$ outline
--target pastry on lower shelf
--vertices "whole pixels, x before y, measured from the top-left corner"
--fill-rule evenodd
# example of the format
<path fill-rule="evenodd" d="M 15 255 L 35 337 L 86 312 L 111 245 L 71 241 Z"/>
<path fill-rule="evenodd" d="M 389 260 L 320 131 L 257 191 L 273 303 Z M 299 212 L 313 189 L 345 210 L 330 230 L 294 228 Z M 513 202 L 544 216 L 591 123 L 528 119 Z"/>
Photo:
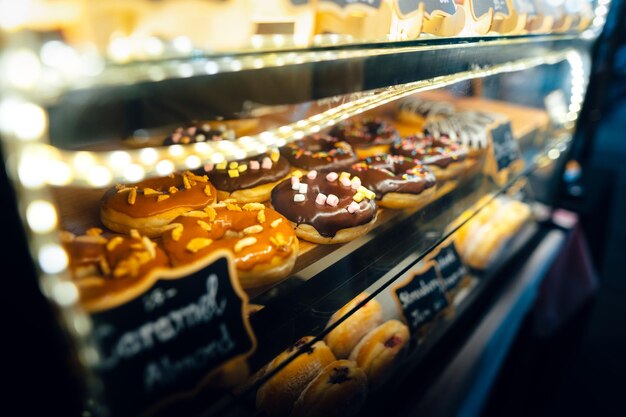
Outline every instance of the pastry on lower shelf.
<path fill-rule="evenodd" d="M 330 130 L 329 134 L 341 140 L 349 143 L 356 152 L 359 159 L 377 155 L 389 152 L 389 145 L 399 138 L 398 133 L 391 123 L 381 118 L 364 117 L 360 119 L 355 119 L 342 122 L 337 125 Z"/>
<path fill-rule="evenodd" d="M 406 157 L 385 154 L 366 158 L 351 167 L 350 172 L 359 178 L 364 186 L 376 194 L 377 202 L 380 206 L 399 209 L 406 208 L 421 208 L 433 200 L 436 188 L 436 179 L 432 171 L 418 160 Z"/>
<path fill-rule="evenodd" d="M 443 137 L 436 139 L 432 136 L 415 135 L 396 140 L 391 146 L 391 153 L 395 155 L 399 155 L 419 160 L 430 168 L 437 179 L 443 181 L 457 178 L 466 172 L 475 165 L 475 161 L 468 159 L 468 149 L 457 144 Z"/>
<path fill-rule="evenodd" d="M 307 386 L 327 366 L 336 360 L 332 352 L 323 341 L 318 341 L 294 359 L 259 388 L 256 395 L 256 401 L 257 409 L 266 413 L 270 417 L 285 417 L 289 416 L 296 401 Z M 311 335 L 300 339 L 293 345 L 276 357 L 265 369 L 265 374 L 272 371 L 314 339 Z"/>
<path fill-rule="evenodd" d="M 129 234 L 132 229 L 138 230 L 141 234 L 156 238 L 170 228 L 171 221 L 182 214 L 195 209 L 201 209 L 216 200 L 216 191 L 206 176 L 198 176 L 188 171 L 182 174 L 172 174 L 166 177 L 148 179 L 138 183 L 129 185 L 118 184 L 107 191 L 101 200 L 100 211 L 100 217 L 103 224 L 108 228 L 116 232 Z"/>
<path fill-rule="evenodd" d="M 66 232 L 62 234 L 62 243 L 68 254 L 71 275 L 79 290 L 80 298 L 80 304 L 89 311 L 97 311 L 118 305 L 140 294 L 143 287 L 144 279 L 154 270 L 158 268 L 167 269 L 170 265 L 168 257 L 160 247 L 146 236 L 142 236 L 135 230 L 131 230 L 130 235 L 103 234 L 102 230 L 98 228 L 88 229 L 85 235 L 76 236 Z"/>
<path fill-rule="evenodd" d="M 271 201 L 272 206 L 292 223 L 298 237 L 315 243 L 330 244 L 347 242 L 365 234 L 373 227 L 377 218 L 377 210 L 375 200 L 375 194 L 361 185 L 360 180 L 346 172 L 317 173 L 317 171 L 309 171 L 305 177 L 296 171 L 291 178 L 280 183 L 272 190 Z"/>
<path fill-rule="evenodd" d="M 291 224 L 276 211 L 259 203 L 238 204 L 230 201 L 226 201 L 207 206 L 204 210 L 190 211 L 173 220 L 171 229 L 162 236 L 163 245 L 171 260 L 173 266 L 187 265 L 207 256 L 218 249 L 225 248 L 231 252 L 241 285 L 245 288 L 265 286 L 283 278 L 292 271 L 297 256 L 299 244 Z"/>
<path fill-rule="evenodd" d="M 206 173 L 218 192 L 218 200 L 233 199 L 241 203 L 261 203 L 269 200 L 272 189 L 289 174 L 291 168 L 287 159 L 281 156 L 277 149 L 270 152 L 241 160 L 216 164 L 206 164 L 200 173 Z"/>
<path fill-rule="evenodd" d="M 345 360 L 338 360 L 326 366 L 316 378 L 311 381 L 300 395 L 293 408 L 290 417 L 349 417 L 357 415 L 366 400 L 368 389 L 367 375 L 353 361 Z"/>
<path fill-rule="evenodd" d="M 397 113 L 397 119 L 402 122 L 409 124 L 415 127 L 416 131 L 422 131 L 428 121 L 433 121 L 447 118 L 456 112 L 453 104 L 445 101 L 436 101 L 424 99 L 420 97 L 411 97 L 402 101 L 399 106 Z"/>
<path fill-rule="evenodd" d="M 366 334 L 374 328 L 381 324 L 383 320 L 382 313 L 382 308 L 379 302 L 374 299 L 372 299 L 327 334 L 325 341 L 337 358 L 343 359 L 349 357 L 350 353 L 362 338 Z M 332 315 L 329 321 L 328 326 L 332 325 L 340 319 L 344 317 L 360 303 L 368 297 L 368 293 L 363 293 L 356 297 Z"/>
<path fill-rule="evenodd" d="M 361 340 L 350 354 L 350 359 L 356 362 L 359 367 L 366 373 L 371 390 L 382 386 L 391 375 L 402 360 L 410 339 L 409 329 L 406 325 L 397 320 L 389 320 L 372 330 L 365 336 Z"/>
<path fill-rule="evenodd" d="M 292 166 L 296 168 L 308 171 L 315 170 L 319 172 L 332 171 L 340 171 L 348 168 L 357 161 L 356 154 L 349 144 L 334 137 L 327 135 L 316 134 L 308 136 L 285 145 L 281 150 L 284 157 L 288 159 Z"/>

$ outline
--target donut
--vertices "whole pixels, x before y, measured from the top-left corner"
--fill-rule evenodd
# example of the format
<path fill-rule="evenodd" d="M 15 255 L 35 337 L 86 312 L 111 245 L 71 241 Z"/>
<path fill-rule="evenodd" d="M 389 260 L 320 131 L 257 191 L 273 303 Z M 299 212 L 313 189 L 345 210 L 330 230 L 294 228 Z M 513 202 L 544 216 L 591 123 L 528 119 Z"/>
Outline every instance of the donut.
<path fill-rule="evenodd" d="M 471 168 L 475 164 L 468 159 L 468 150 L 465 148 L 443 137 L 436 139 L 431 136 L 426 136 L 414 135 L 396 140 L 391 146 L 391 154 L 417 159 L 429 167 L 437 179 L 443 181 L 456 178 Z"/>
<path fill-rule="evenodd" d="M 408 327 L 397 320 L 389 320 L 374 329 L 362 338 L 350 355 L 350 360 L 355 361 L 360 368 L 366 373 L 369 383 L 370 388 L 373 389 L 380 387 L 393 372 L 400 361 L 408 345 L 410 337 Z"/>
<path fill-rule="evenodd" d="M 382 308 L 379 302 L 374 299 L 372 299 L 326 335 L 325 341 L 338 359 L 348 358 L 351 352 L 364 335 L 383 322 Z M 332 315 L 329 321 L 328 326 L 332 325 L 339 319 L 345 316 L 369 295 L 363 292 Z"/>
<path fill-rule="evenodd" d="M 285 417 L 289 416 L 294 404 L 302 392 L 313 379 L 328 365 L 336 360 L 332 352 L 323 341 L 318 341 L 305 351 L 290 362 L 286 366 L 273 376 L 258 389 L 256 395 L 256 405 L 258 410 L 266 412 L 269 417 Z M 267 365 L 265 369 L 265 374 L 272 371 L 279 365 L 286 361 L 305 345 L 313 340 L 314 336 L 305 336 L 283 352 Z"/>
<path fill-rule="evenodd" d="M 485 153 L 489 145 L 488 136 L 488 132 L 489 126 L 494 124 L 499 118 L 495 115 L 478 111 L 464 111 L 450 115 L 447 117 L 434 120 L 430 120 L 424 125 L 424 130 L 427 135 L 431 135 L 436 139 L 443 138 L 447 139 L 468 149 L 468 156 L 475 159 Z"/>
<path fill-rule="evenodd" d="M 233 199 L 241 203 L 261 203 L 269 200 L 271 192 L 275 185 L 286 177 L 292 168 L 286 158 L 282 157 L 277 149 L 268 153 L 237 161 L 215 164 L 206 164 L 203 169 L 218 192 L 218 200 Z"/>
<path fill-rule="evenodd" d="M 349 143 L 354 149 L 359 159 L 362 159 L 367 157 L 389 152 L 389 145 L 400 136 L 392 124 L 381 118 L 373 118 L 367 117 L 357 120 L 351 120 L 343 122 L 332 128 L 329 134 L 341 140 Z"/>
<path fill-rule="evenodd" d="M 330 171 L 340 171 L 346 169 L 351 165 L 357 161 L 356 154 L 349 144 L 334 137 L 328 135 L 314 134 L 287 144 L 281 150 L 282 155 L 289 160 L 292 166 L 308 171 L 315 170 L 319 172 Z"/>
<path fill-rule="evenodd" d="M 338 360 L 326 366 L 317 377 L 308 384 L 294 405 L 290 417 L 349 417 L 357 415 L 365 402 L 368 390 L 366 374 L 352 361 L 346 360 Z"/>
<path fill-rule="evenodd" d="M 375 192 L 378 204 L 383 207 L 394 208 L 420 208 L 431 202 L 434 197 L 436 188 L 436 178 L 430 169 L 422 164 L 419 160 L 397 155 L 382 154 L 378 156 L 366 158 L 362 161 L 355 164 L 351 167 L 350 172 L 359 177 L 365 187 Z"/>
<path fill-rule="evenodd" d="M 216 191 L 206 176 L 198 176 L 188 171 L 183 174 L 172 174 L 166 177 L 148 179 L 132 185 L 125 185 L 119 184 L 107 191 L 102 198 L 100 206 L 100 217 L 103 224 L 108 228 L 116 232 L 129 234 L 132 229 L 138 230 L 142 234 L 151 237 L 158 237 L 166 230 L 173 219 L 188 211 L 203 208 L 216 200 Z"/>
<path fill-rule="evenodd" d="M 130 235 L 104 234 L 100 228 L 92 228 L 87 231 L 85 235 L 77 236 L 65 232 L 62 243 L 68 255 L 70 273 L 79 290 L 80 297 L 79 302 L 87 311 L 96 311 L 119 304 L 135 294 L 146 276 L 153 270 L 157 268 L 169 268 L 169 260 L 164 251 L 146 236 L 142 236 L 135 230 L 131 230 Z"/>
<path fill-rule="evenodd" d="M 208 123 L 204 123 L 200 124 L 196 124 L 185 127 L 179 127 L 171 134 L 166 137 L 163 141 L 163 145 L 165 146 L 177 144 L 189 144 L 210 141 L 233 140 L 235 139 L 235 132 L 231 130 L 227 130 L 224 125 L 214 126 Z"/>
<path fill-rule="evenodd" d="M 292 223 L 298 237 L 311 242 L 325 244 L 343 243 L 354 239 L 368 232 L 374 224 L 377 218 L 377 211 L 374 193 L 362 186 L 357 176 L 352 178 L 348 172 L 321 174 L 311 170 L 306 176 L 302 176 L 300 172 L 295 172 L 291 178 L 280 183 L 271 191 L 271 205 Z"/>
<path fill-rule="evenodd" d="M 259 203 L 238 204 L 228 201 L 207 206 L 203 211 L 196 210 L 187 212 L 173 220 L 171 230 L 163 234 L 162 243 L 171 260 L 173 266 L 187 265 L 205 257 L 219 248 L 224 248 L 232 252 L 240 283 L 245 288 L 259 287 L 270 284 L 290 273 L 295 263 L 299 244 L 290 222 L 274 210 Z"/>
<path fill-rule="evenodd" d="M 397 114 L 397 119 L 402 122 L 413 125 L 419 130 L 422 130 L 428 121 L 444 119 L 454 115 L 455 107 L 451 103 L 442 101 L 432 101 L 423 99 L 419 97 L 410 97 L 400 103 Z"/>

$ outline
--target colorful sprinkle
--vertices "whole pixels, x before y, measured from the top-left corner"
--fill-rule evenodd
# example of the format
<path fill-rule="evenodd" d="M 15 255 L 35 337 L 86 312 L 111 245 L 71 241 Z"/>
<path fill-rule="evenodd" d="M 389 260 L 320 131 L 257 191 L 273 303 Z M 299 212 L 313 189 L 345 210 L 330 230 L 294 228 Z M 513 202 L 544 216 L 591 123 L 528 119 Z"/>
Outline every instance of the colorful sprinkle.
<path fill-rule="evenodd" d="M 331 172 L 326 175 L 326 180 L 330 182 L 336 181 L 338 177 L 339 177 L 337 173 L 335 172 Z"/>
<path fill-rule="evenodd" d="M 353 200 L 358 203 L 360 203 L 365 197 L 365 195 L 359 192 L 358 192 L 353 196 Z"/>
<path fill-rule="evenodd" d="M 316 198 L 315 202 L 320 205 L 324 205 L 325 204 L 327 200 L 327 196 L 322 193 L 319 193 Z"/>
<path fill-rule="evenodd" d="M 301 171 L 297 170 L 295 170 L 292 174 L 292 176 L 294 176 L 298 178 L 302 178 L 303 174 Z"/>
<path fill-rule="evenodd" d="M 295 194 L 293 200 L 295 202 L 301 202 L 305 201 L 305 195 L 303 194 Z"/>
<path fill-rule="evenodd" d="M 260 168 L 260 163 L 256 160 L 251 160 L 249 163 L 251 171 L 252 170 L 259 170 Z"/>
<path fill-rule="evenodd" d="M 300 183 L 299 186 L 299 193 L 306 194 L 308 190 L 308 185 L 305 183 Z"/>
<path fill-rule="evenodd" d="M 231 169 L 227 171 L 230 178 L 240 177 L 239 176 L 239 171 L 236 169 Z"/>
<path fill-rule="evenodd" d="M 239 172 L 245 172 L 247 169 L 247 165 L 243 164 L 242 164 L 237 167 L 237 168 Z"/>
<path fill-rule="evenodd" d="M 179 143 L 182 136 L 181 133 L 177 133 L 179 132 L 172 134 L 171 138 L 173 143 Z"/>
<path fill-rule="evenodd" d="M 358 203 L 354 201 L 352 201 L 348 207 L 347 209 L 349 213 L 354 213 L 359 210 L 360 207 Z"/>
<path fill-rule="evenodd" d="M 355 190 L 357 190 L 361 185 L 362 184 L 360 178 L 356 176 L 354 176 L 351 181 L 351 188 Z"/>
<path fill-rule="evenodd" d="M 277 162 L 279 160 L 280 154 L 278 150 L 272 150 L 270 154 L 270 158 L 273 162 Z"/>
<path fill-rule="evenodd" d="M 340 181 L 342 178 L 347 178 L 349 180 L 351 176 L 350 173 L 346 172 L 341 172 L 341 173 L 339 176 Z"/>
<path fill-rule="evenodd" d="M 338 205 L 339 199 L 337 196 L 333 194 L 329 194 L 326 200 L 326 203 L 331 206 L 334 207 L 335 207 Z"/>
<path fill-rule="evenodd" d="M 349 178 L 345 177 L 340 177 L 339 179 L 340 183 L 344 186 L 350 187 L 351 186 L 351 182 Z"/>
<path fill-rule="evenodd" d="M 210 163 L 208 163 L 204 165 L 204 168 L 205 172 L 209 172 L 213 170 L 214 168 L 214 164 Z"/>
<path fill-rule="evenodd" d="M 230 170 L 235 169 L 237 168 L 239 164 L 237 162 L 233 161 L 234 162 L 230 162 L 229 167 Z"/>
<path fill-rule="evenodd" d="M 273 165 L 273 164 L 270 158 L 268 157 L 264 157 L 262 161 L 261 167 L 264 169 L 271 169 Z"/>
<path fill-rule="evenodd" d="M 216 169 L 221 170 L 226 170 L 227 168 L 227 162 L 222 162 L 216 165 Z"/>
<path fill-rule="evenodd" d="M 317 176 L 317 172 L 316 170 L 312 170 L 307 173 L 307 178 L 314 180 Z"/>
<path fill-rule="evenodd" d="M 300 180 L 299 177 L 293 176 L 291 178 L 291 182 L 292 186 L 294 185 L 298 185 L 300 184 Z"/>

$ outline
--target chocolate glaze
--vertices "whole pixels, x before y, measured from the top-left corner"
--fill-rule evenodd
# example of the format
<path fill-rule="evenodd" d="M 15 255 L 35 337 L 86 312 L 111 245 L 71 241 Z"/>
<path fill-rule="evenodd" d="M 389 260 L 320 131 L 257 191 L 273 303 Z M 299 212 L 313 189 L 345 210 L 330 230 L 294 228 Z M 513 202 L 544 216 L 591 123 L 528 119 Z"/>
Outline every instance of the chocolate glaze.
<path fill-rule="evenodd" d="M 402 156 L 380 155 L 375 157 L 367 158 L 351 167 L 350 172 L 359 177 L 363 185 L 376 193 L 377 199 L 381 199 L 385 194 L 392 192 L 400 193 L 417 194 L 421 193 L 423 190 L 434 186 L 436 182 L 434 174 L 418 160 Z"/>
<path fill-rule="evenodd" d="M 294 202 L 294 195 L 299 192 L 292 190 L 290 179 L 283 181 L 272 190 L 271 201 L 273 207 L 291 221 L 297 224 L 308 224 L 314 227 L 321 236 L 328 237 L 334 237 L 339 230 L 369 223 L 374 217 L 376 213 L 376 205 L 374 200 L 363 199 L 359 204 L 359 209 L 354 213 L 348 213 L 347 208 L 353 200 L 355 192 L 351 187 L 342 185 L 338 180 L 329 183 L 323 174 L 312 180 L 305 176 L 301 178 L 299 182 L 309 185 L 304 202 Z M 327 204 L 321 205 L 317 204 L 315 200 L 319 193 L 336 195 L 339 199 L 339 203 L 334 207 Z"/>
<path fill-rule="evenodd" d="M 381 118 L 363 118 L 359 120 L 351 120 L 343 122 L 332 128 L 329 134 L 347 142 L 353 146 L 364 148 L 377 145 L 386 145 L 391 143 L 399 137 L 398 133 L 390 123 Z"/>
<path fill-rule="evenodd" d="M 437 139 L 431 136 L 418 136 L 416 135 L 396 140 L 391 146 L 391 154 L 398 155 L 419 159 L 424 165 L 434 165 L 441 168 L 445 168 L 452 163 L 462 161 L 466 159 L 468 155 L 468 149 L 455 143 L 443 136 Z"/>
<path fill-rule="evenodd" d="M 202 124 L 194 124 L 189 126 L 176 128 L 176 131 L 164 139 L 163 145 L 167 146 L 175 144 L 187 144 L 210 141 L 218 141 L 226 139 L 234 139 L 234 132 L 213 128 L 209 123 L 204 123 Z"/>
<path fill-rule="evenodd" d="M 339 171 L 343 170 L 355 163 L 357 159 L 356 155 L 349 144 L 332 136 L 326 135 L 311 135 L 302 139 L 290 143 L 281 149 L 281 153 L 295 167 L 307 170 L 328 171 L 332 170 Z"/>
<path fill-rule="evenodd" d="M 276 162 L 272 162 L 272 167 L 268 169 L 261 168 L 253 171 L 250 167 L 250 161 L 258 161 L 260 165 L 262 160 L 270 155 L 262 154 L 257 156 L 237 161 L 238 164 L 245 164 L 249 167 L 243 172 L 239 172 L 239 177 L 230 177 L 228 173 L 228 169 L 217 169 L 214 165 L 211 170 L 206 172 L 212 182 L 218 190 L 231 192 L 242 189 L 252 188 L 261 185 L 274 182 L 284 178 L 289 172 L 291 167 L 288 161 L 284 158 L 279 158 Z"/>
<path fill-rule="evenodd" d="M 137 196 L 134 204 L 130 204 L 128 201 L 129 192 L 119 192 L 118 188 L 113 187 L 106 192 L 101 201 L 101 205 L 123 213 L 134 218 L 142 218 L 160 214 L 179 207 L 202 208 L 216 200 L 216 194 L 212 188 L 211 196 L 207 196 L 204 190 L 209 183 L 199 181 L 189 189 L 185 189 L 184 185 L 183 176 L 179 174 L 173 174 L 167 177 L 155 178 L 148 179 L 127 187 L 137 187 Z M 169 198 L 160 202 L 157 202 L 158 195 L 145 195 L 143 191 L 146 187 L 163 193 L 169 195 Z M 169 192 L 170 187 L 174 187 L 178 190 L 175 194 Z"/>

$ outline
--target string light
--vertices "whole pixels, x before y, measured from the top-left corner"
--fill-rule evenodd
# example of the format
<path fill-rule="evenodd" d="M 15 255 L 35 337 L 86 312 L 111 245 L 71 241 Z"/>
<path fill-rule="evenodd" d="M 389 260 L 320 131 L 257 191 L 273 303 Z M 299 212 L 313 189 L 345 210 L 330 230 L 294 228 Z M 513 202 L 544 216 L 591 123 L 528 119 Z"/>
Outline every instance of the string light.
<path fill-rule="evenodd" d="M 35 200 L 30 203 L 27 208 L 26 213 L 27 222 L 29 226 L 35 233 L 39 233 L 41 234 L 51 232 L 57 225 L 57 215 L 56 210 L 50 202 L 42 200 Z"/>

